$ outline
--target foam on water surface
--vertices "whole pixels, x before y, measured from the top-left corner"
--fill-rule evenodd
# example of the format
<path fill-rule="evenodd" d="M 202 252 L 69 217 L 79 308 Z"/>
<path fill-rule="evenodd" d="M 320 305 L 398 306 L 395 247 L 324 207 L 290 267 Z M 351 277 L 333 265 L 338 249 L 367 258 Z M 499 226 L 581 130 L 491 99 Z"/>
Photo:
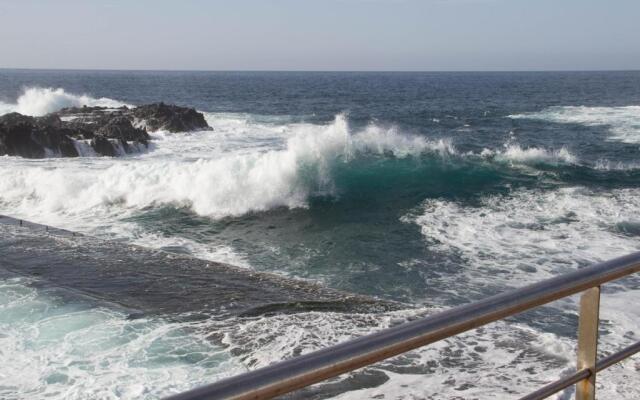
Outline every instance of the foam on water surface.
<path fill-rule="evenodd" d="M 549 164 L 553 165 L 562 164 L 576 164 L 578 161 L 576 156 L 567 149 L 563 147 L 557 150 L 534 147 L 524 148 L 517 144 L 513 143 L 504 144 L 504 149 L 498 149 L 494 150 L 485 148 L 480 152 L 480 156 L 484 158 L 491 159 L 501 162 L 520 164 Z"/>
<path fill-rule="evenodd" d="M 576 124 L 580 124 L 588 126 L 604 126 L 609 128 L 611 134 L 610 139 L 628 143 L 640 143 L 640 106 L 632 105 L 634 106 L 610 107 L 567 106 L 557 107 L 553 107 L 537 112 L 510 115 L 514 119 L 535 119 L 561 123 Z"/>
<path fill-rule="evenodd" d="M 127 319 L 126 312 L 84 303 L 76 298 L 71 302 L 62 301 L 54 289 L 34 289 L 24 277 L 4 280 L 0 288 L 0 325 L 3 329 L 0 352 L 4 359 L 11 361 L 0 366 L 0 394 L 9 399 L 17 393 L 65 399 L 86 398 L 107 399 L 156 398 L 246 370 L 261 367 L 298 354 L 304 354 L 364 334 L 370 333 L 437 310 L 422 309 L 373 314 L 352 314 L 317 312 L 236 319 L 215 322 L 179 323 L 147 318 Z M 302 399 L 318 393 L 336 391 L 336 398 L 431 399 L 493 397 L 515 399 L 558 377 L 573 371 L 575 340 L 519 324 L 499 322 L 378 364 L 321 386 L 318 392 L 302 392 Z M 632 358 L 601 374 L 598 390 L 601 396 L 620 398 L 636 391 L 631 382 L 640 365 Z M 600 349 L 605 355 L 636 337 L 618 327 L 626 321 L 610 311 L 619 309 L 624 297 L 613 294 L 603 297 L 603 317 L 606 328 L 613 327 L 614 333 L 605 333 Z M 374 387 L 354 388 L 353 382 L 368 382 L 363 376 L 373 376 Z M 222 336 L 222 348 L 211 341 L 210 331 Z M 637 319 L 633 319 L 631 329 L 637 328 Z M 555 398 L 568 398 L 570 391 Z M 622 341 L 615 332 L 623 333 Z"/>
<path fill-rule="evenodd" d="M 506 195 L 486 196 L 476 205 L 434 199 L 425 201 L 422 214 L 405 216 L 404 221 L 417 223 L 430 246 L 435 250 L 459 254 L 466 262 L 474 279 L 481 281 L 487 279 L 505 286 L 515 281 L 520 284 L 531 283 L 572 270 L 579 266 L 612 258 L 638 250 L 640 244 L 636 235 L 627 230 L 639 222 L 637 211 L 640 206 L 640 191 L 636 189 L 623 189 L 606 192 L 573 187 L 551 191 L 523 190 Z"/>
<path fill-rule="evenodd" d="M 0 369 L 0 397 L 5 399 L 34 398 L 71 399 L 121 399 L 158 398 L 244 370 L 223 349 L 206 338 L 207 333 L 202 331 L 197 323 L 181 323 L 152 318 L 129 319 L 126 310 L 116 310 L 96 304 L 60 289 L 32 286 L 35 282 L 29 279 L 13 277 L 0 281 Z"/>
<path fill-rule="evenodd" d="M 466 120 L 464 115 L 436 118 L 438 130 L 459 120 L 461 125 L 438 135 L 407 130 L 376 120 L 353 127 L 345 113 L 322 123 L 304 122 L 301 118 L 222 112 L 204 113 L 213 131 L 181 133 L 153 132 L 149 150 L 119 158 L 95 157 L 77 142 L 82 158 L 31 160 L 0 156 L 0 212 L 98 236 L 252 268 L 257 265 L 234 241 L 216 241 L 219 226 L 240 224 L 248 237 L 255 219 L 284 210 L 313 210 L 320 199 L 338 210 L 346 191 L 360 202 L 382 194 L 376 188 L 420 187 L 417 180 L 400 181 L 400 173 L 422 171 L 421 180 L 429 180 L 430 173 L 442 173 L 444 177 L 433 184 L 439 195 L 421 199 L 409 209 L 399 208 L 393 217 L 412 229 L 433 258 L 413 267 L 412 260 L 402 260 L 406 268 L 433 268 L 434 278 L 426 281 L 456 299 L 470 299 L 533 282 L 639 249 L 638 186 L 597 188 L 583 182 L 563 181 L 566 171 L 612 176 L 637 170 L 633 152 L 628 159 L 616 159 L 617 149 L 593 159 L 576 143 L 531 138 L 507 125 L 479 131 L 477 120 Z M 23 393 L 70 398 L 154 398 L 246 369 L 259 367 L 442 309 L 442 304 L 430 305 L 428 296 L 420 297 L 416 309 L 371 314 L 316 312 L 236 318 L 199 324 L 154 318 L 130 319 L 107 304 L 86 306 L 80 301 L 60 302 L 23 279 L 2 281 L 0 324 L 6 324 L 8 335 L 0 337 L 2 357 L 13 361 L 0 366 L 0 397 Z M 328 395 L 343 399 L 376 398 L 393 399 L 516 398 L 574 369 L 576 298 L 557 303 L 532 317 L 497 323 L 369 368 L 370 375 L 352 374 L 353 383 L 322 386 Z M 511 118 L 603 128 L 609 132 L 607 146 L 638 143 L 638 107 L 577 107 L 550 107 Z M 605 288 L 602 312 L 603 324 L 602 355 L 637 339 L 639 315 L 627 305 L 639 297 L 637 281 L 629 280 Z M 0 113 L 16 111 L 38 116 L 63 107 L 84 105 L 122 106 L 125 102 L 76 94 L 60 89 L 33 88 L 23 91 L 15 103 L 0 103 Z M 638 362 L 632 358 L 602 374 L 598 390 L 603 398 L 636 398 Z M 148 213 L 166 209 L 183 211 L 189 228 L 151 229 L 142 222 Z M 364 285 L 375 280 L 377 271 L 350 264 L 337 278 L 348 279 L 355 269 Z M 372 215 L 370 225 L 360 226 L 363 238 L 376 224 L 388 224 L 390 232 L 398 227 Z M 360 211 L 348 204 L 340 225 L 357 225 L 352 216 Z M 11 366 L 28 373 L 17 383 Z M 449 173 L 461 169 L 475 172 L 464 176 Z M 465 147 L 464 140 L 476 140 L 480 145 Z M 478 191 L 471 197 L 464 189 L 468 186 Z M 380 167 L 371 178 L 366 168 Z M 460 273 L 446 273 L 453 263 Z M 20 307 L 19 293 L 28 294 Z M 318 249 L 300 249 L 312 255 Z M 273 233 L 270 225 L 261 235 Z M 420 281 L 424 275 L 407 275 Z M 217 221 L 215 227 L 200 222 Z M 283 251 L 274 244 L 273 254 Z M 184 235 L 191 228 L 197 235 Z M 570 398 L 568 391 L 557 398 Z"/>

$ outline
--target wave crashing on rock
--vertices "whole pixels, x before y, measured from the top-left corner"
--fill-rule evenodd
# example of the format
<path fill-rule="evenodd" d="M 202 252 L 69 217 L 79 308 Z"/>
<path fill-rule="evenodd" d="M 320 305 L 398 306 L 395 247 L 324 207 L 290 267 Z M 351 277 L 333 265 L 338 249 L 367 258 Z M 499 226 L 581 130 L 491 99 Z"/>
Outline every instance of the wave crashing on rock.
<path fill-rule="evenodd" d="M 14 112 L 0 116 L 0 155 L 18 156 L 28 158 L 43 158 L 48 156 L 63 157 L 79 157 L 82 152 L 78 150 L 78 143 L 86 142 L 97 155 L 114 156 L 134 152 L 141 148 L 146 148 L 150 139 L 148 131 L 158 131 L 181 132 L 211 129 L 202 114 L 194 109 L 161 103 L 155 103 L 131 108 L 124 106 L 117 108 L 98 106 L 69 107 L 40 117 L 29 116 Z"/>

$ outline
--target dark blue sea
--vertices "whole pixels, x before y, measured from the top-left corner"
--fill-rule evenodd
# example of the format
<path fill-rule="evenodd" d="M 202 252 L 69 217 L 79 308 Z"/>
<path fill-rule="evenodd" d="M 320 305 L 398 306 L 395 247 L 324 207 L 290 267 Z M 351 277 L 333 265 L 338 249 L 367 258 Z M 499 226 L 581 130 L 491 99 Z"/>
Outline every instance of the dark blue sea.
<path fill-rule="evenodd" d="M 106 303 L 87 306 L 80 297 L 59 296 L 34 284 L 38 278 L 5 277 L 0 284 L 0 398 L 155 398 L 339 342 L 413 318 L 469 302 L 640 249 L 640 72 L 407 72 L 201 72 L 0 70 L 0 114 L 16 111 L 27 115 L 44 115 L 64 107 L 85 105 L 132 106 L 160 101 L 197 108 L 214 130 L 184 133 L 154 132 L 148 150 L 119 157 L 48 158 L 37 160 L 0 156 L 0 213 L 101 237 L 316 282 L 331 288 L 403 303 L 402 310 L 360 314 L 335 311 L 264 315 L 211 322 L 176 322 L 160 316 L 131 320 Z M 516 398 L 574 369 L 577 302 L 571 298 L 436 344 L 370 368 L 337 389 L 317 391 L 315 398 L 439 399 Z M 600 348 L 603 355 L 640 338 L 640 281 L 627 279 L 604 289 Z M 601 398 L 638 398 L 639 362 L 629 359 L 598 378 Z"/>

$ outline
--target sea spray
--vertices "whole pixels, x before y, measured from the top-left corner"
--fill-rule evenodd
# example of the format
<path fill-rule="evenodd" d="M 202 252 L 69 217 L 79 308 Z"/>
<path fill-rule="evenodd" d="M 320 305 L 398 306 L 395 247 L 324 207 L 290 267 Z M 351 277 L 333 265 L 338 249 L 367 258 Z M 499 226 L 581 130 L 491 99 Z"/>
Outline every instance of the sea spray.
<path fill-rule="evenodd" d="M 25 115 L 36 116 L 41 116 L 68 107 L 97 106 L 115 108 L 123 106 L 128 104 L 109 98 L 95 98 L 88 95 L 79 95 L 67 92 L 61 88 L 26 87 L 19 96 L 15 104 L 10 104 L 4 103 L 0 105 L 0 114 L 8 112 L 17 112 Z"/>

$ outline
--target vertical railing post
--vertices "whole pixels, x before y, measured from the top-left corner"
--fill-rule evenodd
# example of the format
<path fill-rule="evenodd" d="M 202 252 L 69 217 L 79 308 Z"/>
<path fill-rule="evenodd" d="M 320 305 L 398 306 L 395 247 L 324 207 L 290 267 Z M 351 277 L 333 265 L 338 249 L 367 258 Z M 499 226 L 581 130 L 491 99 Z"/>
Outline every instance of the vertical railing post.
<path fill-rule="evenodd" d="M 595 395 L 596 367 L 599 317 L 600 286 L 586 290 L 582 295 L 580 301 L 580 306 L 578 336 L 577 367 L 579 371 L 588 368 L 591 372 L 589 377 L 581 381 L 576 384 L 576 400 L 595 400 Z"/>

